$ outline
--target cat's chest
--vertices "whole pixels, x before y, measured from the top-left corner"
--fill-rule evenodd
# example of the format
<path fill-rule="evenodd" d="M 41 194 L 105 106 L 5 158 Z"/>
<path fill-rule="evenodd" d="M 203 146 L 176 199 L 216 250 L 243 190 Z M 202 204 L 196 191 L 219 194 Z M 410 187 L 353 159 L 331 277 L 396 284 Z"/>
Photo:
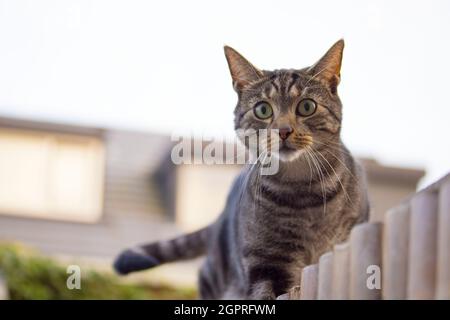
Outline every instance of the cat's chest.
<path fill-rule="evenodd" d="M 336 186 L 328 187 L 316 184 L 291 184 L 273 183 L 269 181 L 265 181 L 251 187 L 247 193 L 247 201 L 262 214 L 269 212 L 272 214 L 277 213 L 285 216 L 291 214 L 294 216 L 299 216 L 304 219 L 314 220 L 319 219 L 328 206 L 332 210 L 339 197 L 339 190 Z"/>
<path fill-rule="evenodd" d="M 290 254 L 297 255 L 300 260 L 308 261 L 308 263 L 316 261 L 320 255 L 333 247 L 333 245 L 342 240 L 345 220 L 338 218 L 340 211 L 333 210 L 331 204 L 324 206 L 320 205 L 299 210 L 293 198 L 294 205 L 287 203 L 283 206 L 273 206 L 255 205 L 253 213 L 248 216 L 247 225 L 247 238 L 251 241 L 257 240 L 268 245 L 283 243 L 289 250 Z"/>

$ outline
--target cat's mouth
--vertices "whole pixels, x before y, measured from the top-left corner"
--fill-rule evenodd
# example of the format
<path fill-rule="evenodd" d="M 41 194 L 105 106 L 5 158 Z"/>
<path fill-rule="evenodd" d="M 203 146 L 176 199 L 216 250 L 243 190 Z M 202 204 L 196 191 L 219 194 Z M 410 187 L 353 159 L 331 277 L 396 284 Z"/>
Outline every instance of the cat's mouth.
<path fill-rule="evenodd" d="M 300 156 L 303 150 L 301 149 L 296 148 L 290 145 L 283 141 L 280 145 L 278 152 L 276 154 L 282 162 L 283 161 L 288 162 L 292 161 Z"/>
<path fill-rule="evenodd" d="M 285 153 L 294 152 L 299 150 L 295 148 L 291 146 L 290 146 L 283 142 L 280 147 L 279 150 L 280 153 L 284 152 Z"/>

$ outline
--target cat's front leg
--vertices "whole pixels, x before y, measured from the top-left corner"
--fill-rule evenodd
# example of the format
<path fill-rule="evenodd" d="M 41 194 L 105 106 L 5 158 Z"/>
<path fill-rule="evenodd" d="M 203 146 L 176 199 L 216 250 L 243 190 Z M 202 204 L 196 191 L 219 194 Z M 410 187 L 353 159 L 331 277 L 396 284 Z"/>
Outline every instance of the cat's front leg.
<path fill-rule="evenodd" d="M 274 300 L 281 294 L 286 293 L 291 284 L 292 275 L 288 271 L 287 266 L 279 263 L 274 263 L 274 260 L 270 261 L 252 258 L 247 265 L 246 271 L 247 279 L 247 295 L 249 299 L 266 300 Z"/>
<path fill-rule="evenodd" d="M 275 292 L 273 290 L 273 286 L 272 281 L 268 280 L 263 280 L 265 281 L 261 281 L 251 284 L 249 299 L 256 300 L 275 300 L 276 298 Z"/>

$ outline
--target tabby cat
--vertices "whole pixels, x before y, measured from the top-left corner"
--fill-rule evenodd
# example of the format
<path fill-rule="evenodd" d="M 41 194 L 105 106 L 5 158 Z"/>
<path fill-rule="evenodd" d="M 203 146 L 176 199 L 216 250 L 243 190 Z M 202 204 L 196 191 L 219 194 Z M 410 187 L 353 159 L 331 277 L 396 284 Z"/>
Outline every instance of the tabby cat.
<path fill-rule="evenodd" d="M 302 69 L 263 71 L 255 67 L 236 51 L 228 46 L 224 48 L 238 101 L 235 111 L 235 129 L 278 129 L 279 157 L 279 170 L 273 175 L 261 175 L 257 165 L 247 165 L 235 180 L 228 196 L 225 208 L 216 222 L 196 232 L 170 240 L 143 245 L 122 252 L 114 263 L 116 271 L 122 274 L 154 267 L 169 262 L 197 257 L 206 254 L 206 258 L 199 275 L 199 288 L 201 299 L 273 299 L 300 282 L 301 269 L 306 265 L 317 263 L 319 256 L 347 238 L 352 227 L 368 218 L 369 208 L 364 176 L 360 167 L 343 144 L 340 137 L 342 114 L 342 105 L 337 92 L 344 44 L 341 39 L 313 66 Z"/>

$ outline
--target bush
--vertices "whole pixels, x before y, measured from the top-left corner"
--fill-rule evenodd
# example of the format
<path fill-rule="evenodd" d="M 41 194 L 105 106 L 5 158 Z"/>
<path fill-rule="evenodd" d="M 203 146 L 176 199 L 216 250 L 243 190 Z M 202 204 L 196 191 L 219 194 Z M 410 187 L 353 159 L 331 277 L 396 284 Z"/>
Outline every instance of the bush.
<path fill-rule="evenodd" d="M 112 274 L 89 270 L 82 268 L 81 290 L 69 290 L 66 285 L 68 275 L 65 268 L 56 261 L 41 255 L 25 247 L 14 244 L 0 244 L 0 268 L 7 283 L 11 299 L 118 299 L 193 299 L 197 296 L 195 290 L 190 288 L 175 288 L 164 285 L 140 284 L 125 284 Z"/>

